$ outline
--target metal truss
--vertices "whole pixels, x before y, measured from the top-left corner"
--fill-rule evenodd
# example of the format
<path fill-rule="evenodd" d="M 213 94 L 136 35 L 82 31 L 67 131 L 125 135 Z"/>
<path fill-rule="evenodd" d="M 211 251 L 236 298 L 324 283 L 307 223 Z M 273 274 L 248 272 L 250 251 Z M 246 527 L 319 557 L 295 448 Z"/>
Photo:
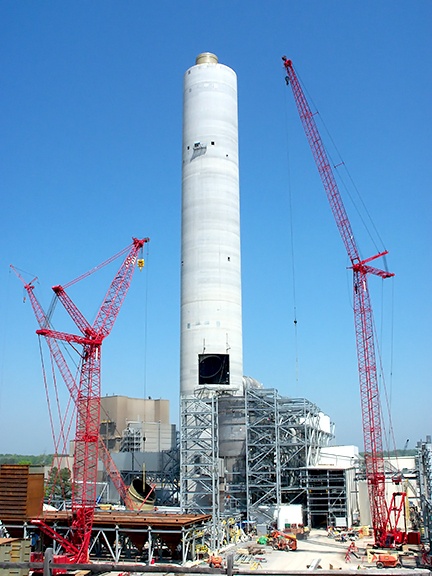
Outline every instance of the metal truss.
<path fill-rule="evenodd" d="M 307 469 L 302 471 L 301 476 L 301 484 L 304 489 L 307 496 L 307 508 L 308 524 L 313 527 L 330 526 L 340 526 L 340 519 L 344 519 L 346 526 L 350 525 L 350 514 L 348 498 L 348 491 L 346 479 L 346 470 L 340 469 Z"/>
<path fill-rule="evenodd" d="M 159 453 L 159 467 L 155 470 L 147 467 L 145 471 L 145 479 L 148 484 L 155 485 L 157 497 L 157 506 L 179 506 L 180 494 L 179 478 L 180 474 L 179 453 L 179 447 L 168 450 L 164 450 Z M 137 474 L 136 470 L 122 470 L 122 476 L 126 485 L 130 485 Z"/>
<path fill-rule="evenodd" d="M 164 499 L 160 501 L 160 505 L 165 505 L 178 506 L 180 499 L 180 486 L 179 482 L 180 472 L 180 457 L 179 446 L 177 446 L 170 450 L 166 450 L 161 452 L 162 468 L 160 481 L 161 493 Z"/>
<path fill-rule="evenodd" d="M 307 503 L 300 480 L 301 469 L 316 465 L 318 461 L 320 448 L 328 445 L 333 433 L 323 428 L 322 413 L 316 405 L 303 398 L 293 398 L 281 397 L 275 389 L 259 389 L 249 388 L 245 394 L 245 408 L 247 429 L 246 452 L 248 519 L 261 522 L 273 522 L 273 511 L 281 505 L 297 502 Z"/>
<path fill-rule="evenodd" d="M 422 517 L 423 517 L 424 531 L 425 538 L 427 542 L 432 543 L 432 445 L 431 436 L 426 436 L 426 442 L 420 441 L 417 445 L 417 463 Z"/>
<path fill-rule="evenodd" d="M 327 446 L 333 437 L 332 430 L 327 431 L 323 429 L 323 415 L 317 405 L 304 398 L 293 398 L 281 397 L 277 403 L 278 413 L 278 441 L 280 445 L 281 461 L 281 477 L 282 503 L 292 503 L 299 495 L 299 487 L 300 469 L 316 466 L 318 462 L 321 448 Z"/>
<path fill-rule="evenodd" d="M 183 512 L 211 514 L 213 519 L 213 544 L 220 542 L 221 510 L 221 478 L 224 477 L 226 494 L 231 494 L 236 504 L 236 512 L 245 514 L 248 520 L 263 523 L 273 522 L 274 510 L 285 504 L 300 503 L 307 509 L 306 489 L 300 478 L 301 471 L 318 464 L 320 448 L 327 446 L 333 435 L 331 429 L 323 425 L 323 414 L 316 405 L 303 398 L 289 398 L 280 396 L 276 389 L 246 388 L 243 405 L 233 401 L 232 409 L 236 411 L 236 419 L 241 420 L 238 410 L 243 411 L 246 425 L 245 484 L 240 474 L 228 474 L 220 470 L 219 434 L 218 425 L 219 406 L 222 401 L 217 393 L 205 395 L 181 398 L 180 484 L 180 503 Z"/>
<path fill-rule="evenodd" d="M 281 500 L 280 471 L 280 460 L 277 424 L 278 426 L 277 409 L 278 392 L 273 389 L 248 389 L 245 393 L 245 406 L 247 435 L 246 440 L 246 484 L 248 508 L 248 520 L 263 521 L 272 521 L 272 512 L 268 506 L 280 505 Z"/>
<path fill-rule="evenodd" d="M 152 564 L 153 558 L 157 557 L 166 542 L 171 542 L 174 536 L 179 542 L 179 558 L 183 564 L 189 560 L 196 560 L 199 550 L 203 548 L 206 536 L 211 531 L 211 527 L 207 521 L 201 521 L 192 525 L 186 526 L 179 526 L 175 529 L 157 528 L 148 525 L 141 527 L 121 527 L 117 525 L 99 527 L 94 524 L 89 548 L 90 558 L 94 560 L 110 559 L 117 564 L 122 560 L 140 560 Z M 36 529 L 25 522 L 21 524 L 12 524 L 8 527 L 18 533 L 22 530 L 23 538 L 29 538 L 30 533 Z M 67 523 L 55 522 L 52 527 L 61 535 L 66 538 L 71 536 L 71 528 Z M 145 545 L 140 551 L 133 545 L 134 533 L 141 539 L 145 541 Z M 60 555 L 64 553 L 62 547 L 54 539 L 52 546 L 55 555 Z"/>
<path fill-rule="evenodd" d="M 217 395 L 199 397 L 182 397 L 181 402 L 180 466 L 180 505 L 183 513 L 200 513 L 212 515 L 212 525 L 211 548 L 216 549 L 221 538 L 220 533 L 219 472 L 218 400 Z"/>

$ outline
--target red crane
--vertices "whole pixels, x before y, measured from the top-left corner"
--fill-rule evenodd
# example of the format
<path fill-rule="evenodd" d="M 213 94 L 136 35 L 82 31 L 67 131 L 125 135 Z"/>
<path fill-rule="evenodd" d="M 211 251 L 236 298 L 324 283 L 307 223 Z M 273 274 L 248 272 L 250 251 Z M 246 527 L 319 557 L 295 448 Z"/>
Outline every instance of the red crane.
<path fill-rule="evenodd" d="M 64 287 L 58 285 L 53 287 L 54 292 L 80 331 L 80 335 L 52 330 L 49 317 L 45 314 L 34 293 L 33 281 L 26 283 L 16 269 L 12 266 L 15 272 L 22 281 L 27 292 L 40 328 L 36 332 L 46 339 L 51 354 L 58 367 L 76 407 L 76 421 L 72 500 L 72 525 L 71 536 L 68 540 L 41 521 L 36 522 L 43 531 L 60 543 L 73 562 L 78 563 L 87 562 L 95 508 L 98 457 L 101 456 L 121 496 L 127 499 L 127 490 L 106 449 L 100 450 L 102 443 L 99 436 L 101 382 L 101 349 L 103 341 L 110 333 L 131 283 L 136 263 L 142 267 L 143 260 L 139 256 L 148 238 L 140 239 L 134 238 L 132 244 L 118 254 L 92 270 L 66 285 L 67 287 L 84 278 L 127 251 L 127 255 L 110 285 L 93 324 L 89 323 L 65 291 Z M 59 341 L 81 346 L 79 382 L 75 380 L 59 346 Z"/>
<path fill-rule="evenodd" d="M 348 216 L 312 112 L 294 70 L 292 62 L 284 56 L 282 60 L 285 68 L 287 84 L 291 86 L 301 121 L 329 202 L 337 226 L 349 258 L 353 272 L 353 304 L 358 363 L 366 472 L 375 544 L 382 547 L 399 543 L 404 536 L 398 531 L 397 526 L 406 495 L 402 492 L 394 493 L 390 505 L 386 504 L 385 489 L 385 474 L 382 436 L 381 407 L 378 383 L 375 351 L 373 314 L 368 286 L 368 277 L 371 273 L 384 279 L 395 275 L 392 273 L 370 266 L 370 262 L 387 254 L 387 250 L 365 259 L 361 259 Z"/>

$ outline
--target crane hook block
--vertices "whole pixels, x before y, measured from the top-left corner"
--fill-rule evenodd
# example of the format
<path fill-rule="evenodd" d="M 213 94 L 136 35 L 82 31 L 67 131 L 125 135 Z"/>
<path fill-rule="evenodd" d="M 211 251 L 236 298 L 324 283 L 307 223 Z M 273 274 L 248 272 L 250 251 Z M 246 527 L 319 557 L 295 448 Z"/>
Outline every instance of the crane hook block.
<path fill-rule="evenodd" d="M 143 258 L 139 258 L 137 261 L 137 264 L 140 271 L 144 268 L 144 265 L 145 263 Z"/>

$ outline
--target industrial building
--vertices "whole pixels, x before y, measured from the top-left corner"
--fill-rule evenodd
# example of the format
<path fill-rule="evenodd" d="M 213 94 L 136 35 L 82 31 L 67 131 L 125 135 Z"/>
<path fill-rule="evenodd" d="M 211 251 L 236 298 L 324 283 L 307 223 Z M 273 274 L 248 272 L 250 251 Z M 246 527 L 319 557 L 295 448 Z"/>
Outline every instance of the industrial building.
<path fill-rule="evenodd" d="M 170 423 L 169 404 L 168 400 L 160 399 L 151 399 L 133 398 L 117 395 L 101 397 L 101 410 L 100 433 L 108 449 L 113 453 L 124 452 L 159 452 L 172 449 L 176 446 L 176 427 Z"/>
<path fill-rule="evenodd" d="M 179 500 L 178 487 L 179 468 L 178 435 L 175 425 L 170 423 L 169 400 L 147 398 L 145 399 L 114 395 L 101 398 L 100 437 L 110 452 L 114 463 L 121 472 L 128 486 L 136 476 L 141 476 L 145 470 L 146 482 L 155 485 L 158 505 L 177 505 Z M 101 465 L 99 477 L 100 485 L 99 495 L 104 501 L 119 502 L 120 498 L 106 470 Z"/>

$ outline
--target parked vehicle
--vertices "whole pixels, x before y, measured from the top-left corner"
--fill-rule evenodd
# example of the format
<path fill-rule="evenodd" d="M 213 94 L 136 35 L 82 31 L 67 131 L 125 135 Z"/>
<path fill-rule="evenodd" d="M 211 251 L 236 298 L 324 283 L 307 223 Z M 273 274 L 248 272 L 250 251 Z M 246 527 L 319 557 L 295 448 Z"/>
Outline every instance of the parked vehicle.
<path fill-rule="evenodd" d="M 396 567 L 398 568 L 402 566 L 398 553 L 378 553 L 380 552 L 373 554 L 372 558 L 372 562 L 376 565 L 377 568 L 392 567 Z"/>

